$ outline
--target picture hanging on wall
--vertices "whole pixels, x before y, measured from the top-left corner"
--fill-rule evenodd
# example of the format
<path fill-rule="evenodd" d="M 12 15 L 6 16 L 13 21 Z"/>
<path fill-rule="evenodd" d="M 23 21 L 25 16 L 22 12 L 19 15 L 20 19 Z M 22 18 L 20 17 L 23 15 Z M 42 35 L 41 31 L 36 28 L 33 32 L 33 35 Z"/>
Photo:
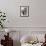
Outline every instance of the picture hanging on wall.
<path fill-rule="evenodd" d="M 20 16 L 23 17 L 28 17 L 29 15 L 29 6 L 20 6 Z"/>

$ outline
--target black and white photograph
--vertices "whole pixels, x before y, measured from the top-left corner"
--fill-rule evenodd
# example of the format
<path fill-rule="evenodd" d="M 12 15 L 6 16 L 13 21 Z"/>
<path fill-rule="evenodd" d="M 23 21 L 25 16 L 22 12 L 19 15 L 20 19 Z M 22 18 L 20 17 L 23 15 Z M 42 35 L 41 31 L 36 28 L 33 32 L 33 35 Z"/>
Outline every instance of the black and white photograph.
<path fill-rule="evenodd" d="M 20 6 L 20 16 L 23 17 L 28 17 L 29 15 L 29 6 Z"/>

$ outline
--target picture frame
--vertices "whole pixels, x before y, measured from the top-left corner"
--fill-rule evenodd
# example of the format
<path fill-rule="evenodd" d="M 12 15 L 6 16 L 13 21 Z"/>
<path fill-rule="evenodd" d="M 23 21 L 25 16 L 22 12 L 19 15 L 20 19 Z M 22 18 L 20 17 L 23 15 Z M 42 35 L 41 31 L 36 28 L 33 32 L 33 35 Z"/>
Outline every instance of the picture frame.
<path fill-rule="evenodd" d="M 20 16 L 23 17 L 29 17 L 29 6 L 20 6 Z"/>

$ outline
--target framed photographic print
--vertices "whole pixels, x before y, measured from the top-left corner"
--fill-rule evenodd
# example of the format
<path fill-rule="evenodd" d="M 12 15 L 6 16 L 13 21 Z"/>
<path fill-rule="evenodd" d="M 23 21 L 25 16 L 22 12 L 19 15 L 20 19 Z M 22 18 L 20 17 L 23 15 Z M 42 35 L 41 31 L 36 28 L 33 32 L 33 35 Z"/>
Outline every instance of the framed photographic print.
<path fill-rule="evenodd" d="M 29 15 L 29 6 L 20 6 L 20 16 L 23 17 L 28 17 Z"/>

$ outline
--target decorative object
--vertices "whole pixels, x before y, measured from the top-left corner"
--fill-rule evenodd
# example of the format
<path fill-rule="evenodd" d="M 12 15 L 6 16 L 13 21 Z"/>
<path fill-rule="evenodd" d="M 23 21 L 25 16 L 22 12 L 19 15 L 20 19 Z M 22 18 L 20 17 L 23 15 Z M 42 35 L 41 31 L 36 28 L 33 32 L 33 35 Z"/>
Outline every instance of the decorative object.
<path fill-rule="evenodd" d="M 10 32 L 10 30 L 9 29 L 5 29 L 5 31 L 8 35 Z"/>
<path fill-rule="evenodd" d="M 20 6 L 20 16 L 23 17 L 28 17 L 29 15 L 29 6 Z"/>
<path fill-rule="evenodd" d="M 46 46 L 46 33 L 44 39 L 45 37 L 45 42 L 40 46 Z"/>
<path fill-rule="evenodd" d="M 0 11 L 0 27 L 3 28 L 4 27 L 4 23 L 6 19 L 6 16 L 4 12 Z"/>
<path fill-rule="evenodd" d="M 5 39 L 6 40 L 2 39 L 1 40 L 1 44 L 4 46 L 13 46 L 13 40 L 10 36 L 9 38 L 9 33 L 6 34 L 8 35 L 4 35 Z"/>
<path fill-rule="evenodd" d="M 11 31 L 9 29 L 5 29 L 5 32 L 8 33 Z"/>

